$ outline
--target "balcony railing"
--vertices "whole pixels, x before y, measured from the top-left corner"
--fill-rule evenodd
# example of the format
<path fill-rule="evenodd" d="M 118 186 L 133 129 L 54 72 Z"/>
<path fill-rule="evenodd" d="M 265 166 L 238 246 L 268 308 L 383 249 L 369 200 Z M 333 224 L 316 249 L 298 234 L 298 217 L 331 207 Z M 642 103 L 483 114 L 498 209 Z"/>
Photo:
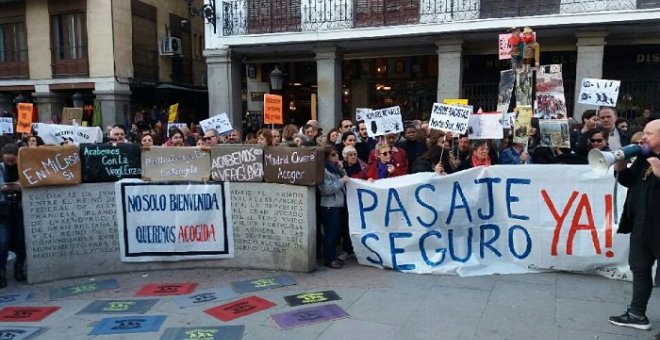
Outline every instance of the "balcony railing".
<path fill-rule="evenodd" d="M 224 0 L 221 7 L 222 36 L 284 32 L 312 32 L 350 29 L 354 28 L 388 26 L 411 24 L 434 24 L 488 18 L 503 18 L 561 14 L 573 14 L 655 8 L 660 8 L 660 0 L 475 0 Z"/>

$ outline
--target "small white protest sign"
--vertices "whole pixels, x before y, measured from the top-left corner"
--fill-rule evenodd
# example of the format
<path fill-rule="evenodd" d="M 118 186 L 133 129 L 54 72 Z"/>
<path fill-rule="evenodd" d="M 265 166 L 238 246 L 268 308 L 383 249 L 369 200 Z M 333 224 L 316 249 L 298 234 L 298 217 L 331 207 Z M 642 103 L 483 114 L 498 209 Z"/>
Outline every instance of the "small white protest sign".
<path fill-rule="evenodd" d="M 446 105 L 444 104 L 434 103 L 429 123 L 429 127 L 432 129 L 447 131 L 455 133 L 464 134 L 467 130 L 469 118 L 473 110 L 472 106 Z"/>
<path fill-rule="evenodd" d="M 365 116 L 367 112 L 371 112 L 373 110 L 369 108 L 356 108 L 356 122 L 363 121 L 365 120 Z"/>
<path fill-rule="evenodd" d="M 182 128 L 187 128 L 187 124 L 185 123 L 168 123 L 167 136 L 168 138 L 171 137 L 170 134 L 170 130 L 172 127 L 176 127 L 180 130 L 184 129 Z"/>
<path fill-rule="evenodd" d="M 200 121 L 201 128 L 205 131 L 209 129 L 215 129 L 219 135 L 231 131 L 233 128 L 230 122 L 226 113 L 222 113 L 215 116 L 209 118 L 205 120 Z"/>
<path fill-rule="evenodd" d="M 375 137 L 391 133 L 403 132 L 403 123 L 400 108 L 399 106 L 392 107 L 376 110 L 369 111 L 364 113 L 365 123 L 367 127 L 367 132 L 370 137 Z"/>
<path fill-rule="evenodd" d="M 0 133 L 3 134 L 11 134 L 14 132 L 13 125 L 13 121 L 11 117 L 0 117 Z"/>
<path fill-rule="evenodd" d="M 501 122 L 504 129 L 512 129 L 514 125 L 516 115 L 515 112 L 507 112 L 503 113 Z"/>
<path fill-rule="evenodd" d="M 615 107 L 617 103 L 620 86 L 620 80 L 608 80 L 602 79 L 584 78 L 581 83 L 581 88 L 578 99 L 578 103 L 601 106 L 610 106 Z"/>
<path fill-rule="evenodd" d="M 489 113 L 470 114 L 469 120 L 468 135 L 470 140 L 483 139 L 503 139 L 503 128 L 501 122 L 502 113 L 496 112 L 487 112 Z"/>

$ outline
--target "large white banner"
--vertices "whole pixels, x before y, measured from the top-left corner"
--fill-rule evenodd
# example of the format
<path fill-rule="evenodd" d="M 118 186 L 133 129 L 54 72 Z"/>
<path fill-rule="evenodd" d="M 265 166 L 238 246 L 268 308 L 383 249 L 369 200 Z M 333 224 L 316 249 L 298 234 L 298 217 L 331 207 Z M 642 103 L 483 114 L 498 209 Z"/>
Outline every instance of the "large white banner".
<path fill-rule="evenodd" d="M 135 180 L 125 179 L 115 183 L 115 196 L 117 207 L 117 221 L 119 232 L 121 259 L 124 262 L 174 261 L 183 260 L 233 258 L 234 254 L 232 229 L 226 220 L 226 211 L 230 203 L 224 199 L 222 183 L 199 184 L 195 183 L 185 184 L 160 183 L 156 184 Z"/>
<path fill-rule="evenodd" d="M 103 133 L 100 127 L 87 127 L 66 125 L 39 123 L 33 123 L 33 131 L 39 135 L 43 140 L 45 144 L 51 144 L 60 145 L 60 143 L 67 141 L 72 141 L 77 144 L 88 143 L 101 143 L 103 140 Z"/>
<path fill-rule="evenodd" d="M 597 178 L 588 166 L 544 165 L 501 165 L 475 168 L 445 176 L 424 173 L 375 181 L 351 180 L 347 188 L 347 200 L 351 238 L 360 264 L 417 273 L 453 273 L 464 276 L 539 272 L 545 270 L 592 271 L 608 277 L 631 280 L 627 265 L 628 247 L 628 236 L 616 233 L 616 220 L 613 215 L 613 176 Z M 625 188 L 620 188 L 617 202 L 620 213 L 625 197 Z"/>

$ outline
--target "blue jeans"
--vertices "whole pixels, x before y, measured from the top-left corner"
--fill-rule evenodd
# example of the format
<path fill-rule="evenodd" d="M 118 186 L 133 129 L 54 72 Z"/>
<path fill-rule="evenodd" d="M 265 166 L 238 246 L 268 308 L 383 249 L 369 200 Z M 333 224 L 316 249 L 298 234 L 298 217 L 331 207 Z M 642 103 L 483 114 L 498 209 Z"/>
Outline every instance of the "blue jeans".
<path fill-rule="evenodd" d="M 320 206 L 320 215 L 324 233 L 323 238 L 323 259 L 325 265 L 330 265 L 332 261 L 335 261 L 337 257 L 336 248 L 340 233 L 342 217 L 342 208 L 338 207 L 326 207 Z"/>
<path fill-rule="evenodd" d="M 0 220 L 0 270 L 5 270 L 8 255 L 10 242 L 10 226 L 9 222 L 5 217 Z"/>

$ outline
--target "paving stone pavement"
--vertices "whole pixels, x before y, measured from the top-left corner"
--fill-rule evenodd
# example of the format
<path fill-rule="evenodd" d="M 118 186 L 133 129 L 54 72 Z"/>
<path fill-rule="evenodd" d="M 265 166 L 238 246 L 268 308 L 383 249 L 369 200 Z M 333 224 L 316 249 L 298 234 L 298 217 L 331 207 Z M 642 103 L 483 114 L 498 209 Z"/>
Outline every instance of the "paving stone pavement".
<path fill-rule="evenodd" d="M 159 339 L 166 328 L 181 327 L 244 325 L 243 339 L 361 339 L 571 339 L 652 339 L 660 328 L 660 288 L 655 290 L 649 305 L 648 316 L 655 328 L 649 332 L 613 326 L 608 323 L 607 316 L 622 313 L 631 294 L 631 283 L 594 276 L 565 273 L 552 273 L 471 277 L 408 274 L 357 265 L 354 260 L 341 270 L 323 268 L 311 273 L 301 273 L 232 269 L 205 269 L 139 272 L 73 279 L 32 285 L 19 284 L 10 279 L 10 287 L 0 290 L 0 295 L 29 291 L 36 292 L 29 301 L 10 306 L 60 306 L 59 310 L 40 322 L 19 322 L 11 325 L 47 328 L 32 338 L 41 339 Z M 160 300 L 144 315 L 167 315 L 158 333 L 88 336 L 90 332 L 101 318 L 116 316 L 105 314 L 76 314 L 96 299 L 135 299 L 135 293 L 147 283 L 198 282 L 197 291 L 227 286 L 236 281 L 273 277 L 279 275 L 290 275 L 297 281 L 296 285 L 242 294 L 238 298 L 196 307 L 180 308 L 173 297 L 154 297 Z M 349 314 L 350 318 L 280 331 L 268 316 L 310 306 L 288 307 L 283 296 L 333 289 L 342 299 L 333 301 Z M 274 307 L 227 322 L 221 321 L 207 314 L 204 310 L 253 294 L 276 303 Z M 115 278 L 120 288 L 50 300 L 48 290 Z M 9 324 L 0 321 L 0 328 Z"/>

